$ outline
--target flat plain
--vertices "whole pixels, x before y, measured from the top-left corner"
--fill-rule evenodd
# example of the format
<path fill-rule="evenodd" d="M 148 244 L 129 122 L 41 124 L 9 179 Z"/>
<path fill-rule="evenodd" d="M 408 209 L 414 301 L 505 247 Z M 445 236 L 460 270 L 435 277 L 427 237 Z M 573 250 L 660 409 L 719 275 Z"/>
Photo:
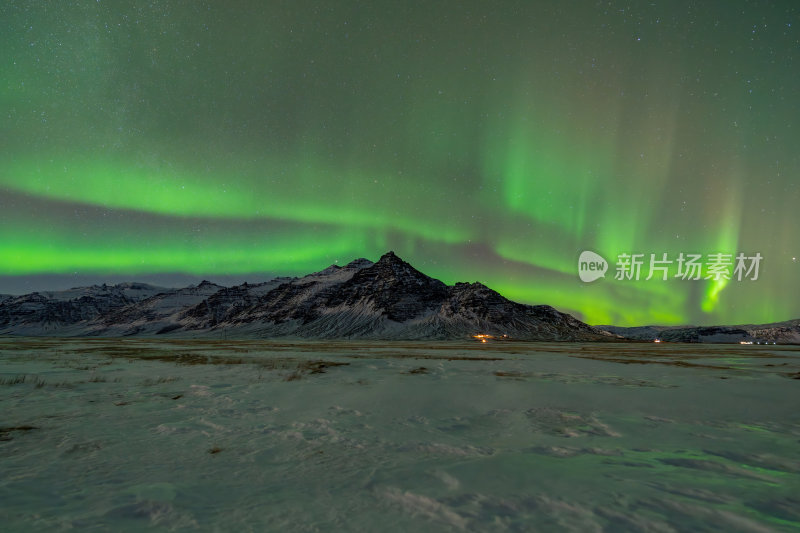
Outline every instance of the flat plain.
<path fill-rule="evenodd" d="M 20 338 L 0 337 L 0 520 L 5 531 L 80 530 L 355 531 L 799 531 L 800 521 L 800 347 L 667 344 L 597 344 L 490 342 L 350 342 Z"/>

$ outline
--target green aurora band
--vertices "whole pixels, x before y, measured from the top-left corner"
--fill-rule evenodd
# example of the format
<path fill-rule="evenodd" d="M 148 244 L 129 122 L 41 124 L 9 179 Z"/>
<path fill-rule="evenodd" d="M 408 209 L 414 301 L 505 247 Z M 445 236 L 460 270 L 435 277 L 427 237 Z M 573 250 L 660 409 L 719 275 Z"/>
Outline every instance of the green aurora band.
<path fill-rule="evenodd" d="M 482 2 L 428 4 L 385 2 L 358 3 L 164 2 L 146 6 L 91 1 L 68 4 L 13 2 L 0 7 L 6 30 L 0 37 L 0 100 L 4 111 L 0 129 L 0 275 L 10 280 L 39 275 L 184 273 L 211 278 L 215 275 L 296 275 L 392 249 L 423 271 L 447 282 L 480 280 L 509 298 L 529 303 L 548 303 L 596 324 L 757 323 L 800 317 L 799 211 L 800 81 L 800 8 L 790 2 L 732 8 L 729 2 L 707 2 L 701 6 L 577 2 L 567 7 L 535 2 L 509 2 L 501 9 Z M 760 253 L 764 257 L 758 281 L 614 280 L 614 262 L 621 253 L 669 254 L 673 260 L 680 253 Z M 577 278 L 577 259 L 582 250 L 594 250 L 612 263 L 605 279 L 588 284 Z"/>

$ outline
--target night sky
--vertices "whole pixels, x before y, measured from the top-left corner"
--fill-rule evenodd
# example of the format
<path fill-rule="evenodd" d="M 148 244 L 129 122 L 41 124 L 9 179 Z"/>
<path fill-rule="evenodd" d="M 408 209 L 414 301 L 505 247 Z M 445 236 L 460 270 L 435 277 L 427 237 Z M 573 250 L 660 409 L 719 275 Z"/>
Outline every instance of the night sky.
<path fill-rule="evenodd" d="M 0 292 L 15 293 L 108 281 L 145 280 L 178 284 L 202 279 L 258 282 L 274 275 L 300 275 L 362 256 L 374 260 L 390 249 L 419 269 L 446 282 L 480 281 L 519 302 L 549 304 L 598 325 L 766 323 L 800 317 L 800 5 L 795 1 L 616 1 L 302 2 L 106 1 L 2 2 L 0 42 Z M 681 253 L 762 255 L 758 280 L 677 279 L 675 264 L 667 279 L 614 280 L 619 253 L 676 257 Z M 578 257 L 584 249 L 598 253 L 611 263 L 605 278 L 587 284 L 578 279 Z"/>

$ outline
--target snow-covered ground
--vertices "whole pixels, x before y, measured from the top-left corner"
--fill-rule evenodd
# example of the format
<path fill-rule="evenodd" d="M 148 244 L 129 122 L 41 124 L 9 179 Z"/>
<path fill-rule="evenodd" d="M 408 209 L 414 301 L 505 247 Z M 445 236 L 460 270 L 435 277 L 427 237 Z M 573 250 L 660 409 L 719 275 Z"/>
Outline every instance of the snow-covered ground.
<path fill-rule="evenodd" d="M 0 528 L 4 531 L 138 531 L 143 529 L 241 531 L 797 531 L 800 519 L 800 347 L 643 344 L 601 344 L 304 342 L 0 338 Z"/>

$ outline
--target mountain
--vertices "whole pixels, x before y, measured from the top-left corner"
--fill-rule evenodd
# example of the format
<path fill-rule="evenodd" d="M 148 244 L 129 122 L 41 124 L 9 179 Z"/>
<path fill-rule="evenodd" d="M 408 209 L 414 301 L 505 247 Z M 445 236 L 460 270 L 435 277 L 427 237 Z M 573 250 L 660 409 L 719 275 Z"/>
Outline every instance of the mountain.
<path fill-rule="evenodd" d="M 0 301 L 0 333 L 11 333 L 21 335 L 81 335 L 84 331 L 84 326 L 102 318 L 115 310 L 169 289 L 154 286 L 142 283 L 124 283 L 116 285 L 95 285 L 88 287 L 75 288 L 63 291 L 37 292 L 20 296 L 14 296 Z"/>
<path fill-rule="evenodd" d="M 166 327 L 167 328 L 174 322 L 175 316 L 181 309 L 201 302 L 225 288 L 207 281 L 202 281 L 199 285 L 173 290 L 169 290 L 128 304 L 122 307 L 109 311 L 97 320 L 98 327 L 102 324 L 100 331 L 105 336 L 125 336 L 150 333 L 154 334 Z"/>
<path fill-rule="evenodd" d="M 658 339 L 668 342 L 703 343 L 737 343 L 742 342 L 788 344 L 800 344 L 800 319 L 776 323 L 755 325 L 713 326 L 702 327 L 696 326 L 647 326 L 635 327 L 597 326 L 597 328 L 632 340 L 652 341 Z"/>
<path fill-rule="evenodd" d="M 78 289 L 61 293 L 35 293 L 0 301 L 0 333 L 18 335 L 190 337 L 352 339 L 439 340 L 471 338 L 476 335 L 536 341 L 603 341 L 619 339 L 616 335 L 592 327 L 547 305 L 530 306 L 513 302 L 480 283 L 459 283 L 449 286 L 420 272 L 391 252 L 374 262 L 361 258 L 342 266 L 335 265 L 299 278 L 278 278 L 262 283 L 224 287 L 208 282 L 180 289 L 164 289 L 141 284 L 126 284 Z"/>

